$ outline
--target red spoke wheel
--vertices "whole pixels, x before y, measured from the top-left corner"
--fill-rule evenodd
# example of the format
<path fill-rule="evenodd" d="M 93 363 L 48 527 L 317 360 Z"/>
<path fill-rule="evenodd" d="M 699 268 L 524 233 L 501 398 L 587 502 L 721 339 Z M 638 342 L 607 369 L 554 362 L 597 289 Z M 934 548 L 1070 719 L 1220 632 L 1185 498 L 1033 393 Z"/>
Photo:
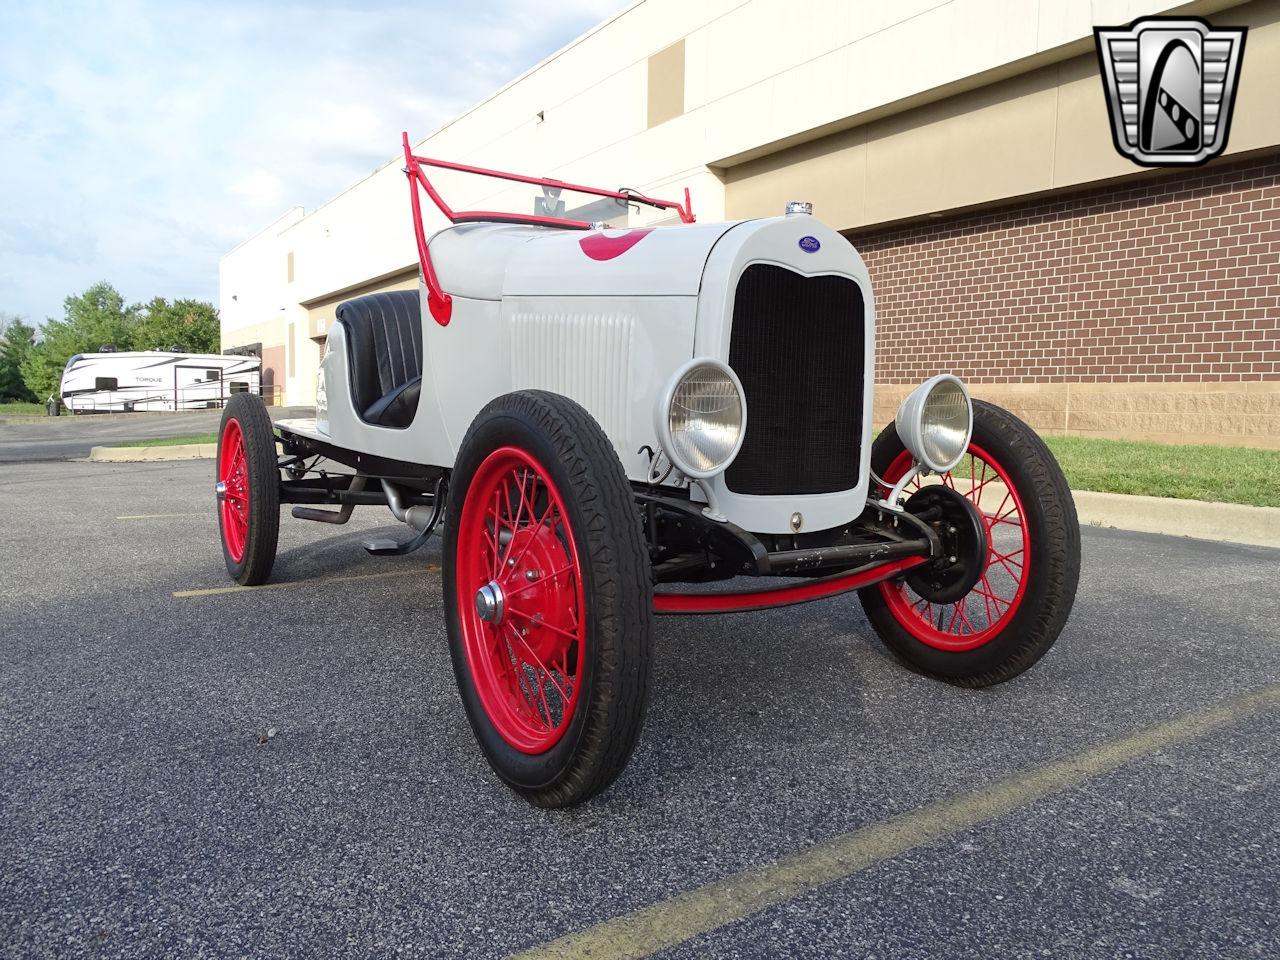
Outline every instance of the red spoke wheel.
<path fill-rule="evenodd" d="M 492 767 L 512 787 L 540 806 L 565 806 L 581 801 L 607 787 L 623 769 L 638 738 L 643 718 L 651 655 L 651 593 L 648 560 L 630 488 L 614 449 L 596 422 L 576 403 L 554 394 L 526 391 L 495 399 L 477 418 L 464 441 L 451 478 L 445 541 L 445 598 L 452 657 L 462 699 L 478 741 Z"/>
<path fill-rule="evenodd" d="M 982 401 L 974 401 L 974 435 L 965 457 L 946 475 L 911 480 L 904 492 L 907 497 L 928 483 L 943 483 L 973 503 L 986 529 L 986 554 L 981 571 L 969 592 L 957 599 L 936 603 L 911 576 L 892 579 L 860 592 L 863 606 L 876 632 L 899 657 L 916 669 L 960 685 L 985 686 L 1006 680 L 1029 668 L 1052 646 L 1069 614 L 1078 582 L 1080 555 L 1078 522 L 1069 488 L 1053 456 L 1034 431 L 1006 411 Z M 911 468 L 912 460 L 891 424 L 878 437 L 872 452 L 873 468 L 887 484 L 895 484 Z"/>
<path fill-rule="evenodd" d="M 531 754 L 541 753 L 558 743 L 572 719 L 578 703 L 585 653 L 581 567 L 562 496 L 543 466 L 518 447 L 503 446 L 487 456 L 473 478 L 459 521 L 456 586 L 467 664 L 483 706 L 499 735 L 514 749 Z"/>
<path fill-rule="evenodd" d="M 220 428 L 215 483 L 219 525 L 225 563 L 232 578 L 245 586 L 265 583 L 269 577 L 277 549 L 279 516 L 279 482 L 273 430 L 270 418 L 260 398 L 250 394 L 236 394 L 227 402 Z"/>

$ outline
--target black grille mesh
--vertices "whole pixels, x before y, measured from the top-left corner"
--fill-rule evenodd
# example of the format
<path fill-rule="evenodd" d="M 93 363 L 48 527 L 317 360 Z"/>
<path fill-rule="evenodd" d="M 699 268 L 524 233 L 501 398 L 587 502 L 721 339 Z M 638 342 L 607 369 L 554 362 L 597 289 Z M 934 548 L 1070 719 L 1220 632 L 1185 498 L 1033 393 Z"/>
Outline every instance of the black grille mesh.
<path fill-rule="evenodd" d="M 733 314 L 729 363 L 743 383 L 747 408 L 747 430 L 741 451 L 726 472 L 726 486 L 736 493 L 761 496 L 828 493 L 853 488 L 858 481 L 864 390 L 864 303 L 860 287 L 850 279 L 832 276 L 804 277 L 780 266 L 757 264 L 746 268 L 738 283 Z"/>

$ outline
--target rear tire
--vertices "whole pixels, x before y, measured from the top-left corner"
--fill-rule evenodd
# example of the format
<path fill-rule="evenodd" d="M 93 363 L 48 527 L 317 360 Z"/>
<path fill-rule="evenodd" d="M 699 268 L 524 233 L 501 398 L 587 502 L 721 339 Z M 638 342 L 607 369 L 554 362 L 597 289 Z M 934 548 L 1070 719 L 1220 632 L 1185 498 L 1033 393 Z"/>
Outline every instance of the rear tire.
<path fill-rule="evenodd" d="M 1080 535 L 1075 507 L 1067 481 L 1049 449 L 1034 431 L 1010 413 L 984 401 L 974 401 L 974 430 L 968 454 L 943 480 L 977 505 L 987 524 L 988 553 L 979 582 L 956 603 L 932 604 L 913 591 L 902 576 L 860 591 L 860 600 L 872 626 L 891 651 L 913 669 L 958 686 L 985 687 L 1013 678 L 1035 664 L 1054 644 L 1072 608 L 1080 570 Z M 891 422 L 881 433 L 872 447 L 872 468 L 890 485 L 902 477 L 912 462 Z M 905 492 L 909 496 L 919 484 L 914 480 Z"/>
<path fill-rule="evenodd" d="M 648 558 L 630 486 L 610 441 L 586 409 L 561 395 L 525 390 L 495 399 L 476 417 L 463 443 L 451 477 L 444 546 L 444 595 L 451 655 L 462 701 L 481 749 L 498 776 L 537 807 L 562 807 L 576 804 L 607 788 L 623 770 L 639 738 L 646 706 L 652 653 L 652 591 Z"/>
<path fill-rule="evenodd" d="M 219 432 L 216 481 L 226 484 L 226 495 L 218 501 L 218 519 L 225 564 L 232 579 L 245 586 L 260 585 L 269 579 L 277 551 L 280 507 L 280 480 L 273 427 L 264 403 L 257 395 L 242 393 L 233 395 L 226 404 Z"/>

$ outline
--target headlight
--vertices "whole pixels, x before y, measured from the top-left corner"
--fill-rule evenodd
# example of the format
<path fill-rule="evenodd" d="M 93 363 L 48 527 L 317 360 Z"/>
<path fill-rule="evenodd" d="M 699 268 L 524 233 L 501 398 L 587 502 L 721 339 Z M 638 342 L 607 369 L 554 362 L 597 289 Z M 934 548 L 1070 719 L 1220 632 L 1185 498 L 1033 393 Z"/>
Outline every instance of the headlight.
<path fill-rule="evenodd" d="M 972 405 L 966 388 L 958 378 L 950 375 L 939 375 L 919 386 L 904 400 L 897 413 L 895 423 L 898 435 L 913 456 L 934 472 L 945 473 L 956 465 L 967 450 L 972 432 Z"/>
<path fill-rule="evenodd" d="M 746 410 L 741 383 L 731 369 L 716 360 L 694 359 L 677 371 L 660 400 L 656 413 L 656 425 L 662 447 L 673 464 L 684 474 L 695 479 L 706 479 L 723 470 L 737 454 L 745 434 Z"/>

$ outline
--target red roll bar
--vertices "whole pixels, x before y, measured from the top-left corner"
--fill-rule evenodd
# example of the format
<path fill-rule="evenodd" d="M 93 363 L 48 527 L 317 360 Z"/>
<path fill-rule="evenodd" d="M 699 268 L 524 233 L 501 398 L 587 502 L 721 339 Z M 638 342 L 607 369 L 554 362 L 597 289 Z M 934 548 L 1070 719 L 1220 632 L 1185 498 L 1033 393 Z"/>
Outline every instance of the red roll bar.
<path fill-rule="evenodd" d="M 593 228 L 590 222 L 552 216 L 526 215 L 493 211 L 454 211 L 443 199 L 422 170 L 422 166 L 427 166 L 539 186 L 555 188 L 642 204 L 661 209 L 675 209 L 683 223 L 695 223 L 688 187 L 684 191 L 684 203 L 653 198 L 625 189 L 617 191 L 567 183 L 556 179 L 533 177 L 413 155 L 407 131 L 402 133 L 402 142 L 406 165 L 404 171 L 409 181 L 415 237 L 424 281 L 428 289 L 428 306 L 432 316 L 441 325 L 447 325 L 451 316 L 452 299 L 441 287 L 433 267 L 424 228 L 418 186 L 424 190 L 444 216 L 454 224 L 472 222 L 499 222 L 587 230 Z"/>

